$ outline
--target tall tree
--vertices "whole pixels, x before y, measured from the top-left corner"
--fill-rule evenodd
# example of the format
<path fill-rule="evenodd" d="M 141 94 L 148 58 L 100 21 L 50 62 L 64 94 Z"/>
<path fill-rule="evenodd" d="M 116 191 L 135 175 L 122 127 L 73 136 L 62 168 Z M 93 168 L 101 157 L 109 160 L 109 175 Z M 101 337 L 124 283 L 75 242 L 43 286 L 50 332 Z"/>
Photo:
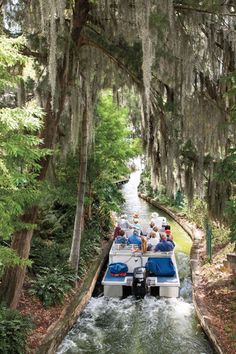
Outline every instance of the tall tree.
<path fill-rule="evenodd" d="M 49 51 L 46 56 L 49 57 L 49 77 L 51 84 L 51 90 L 47 90 L 47 93 L 43 92 L 41 96 L 41 101 L 46 113 L 45 115 L 44 128 L 41 133 L 40 136 L 43 141 L 43 147 L 50 149 L 54 148 L 57 136 L 58 127 L 63 110 L 69 84 L 73 81 L 73 75 L 74 75 L 72 62 L 76 55 L 79 45 L 80 34 L 87 20 L 89 9 L 89 1 L 85 0 L 77 0 L 75 3 L 72 22 L 71 32 L 66 32 L 69 38 L 65 41 L 68 45 L 67 51 L 62 54 L 57 61 L 55 50 L 56 45 L 55 41 L 56 31 L 56 23 L 58 19 L 58 12 L 61 15 L 61 11 L 57 12 L 57 8 L 51 8 L 51 16 L 45 20 L 51 22 L 48 28 L 50 41 Z M 20 297 L 25 275 L 25 267 L 20 267 L 16 266 L 7 269 L 3 277 L 0 290 L 1 297 L 4 302 L 12 308 L 16 308 Z M 21 257 L 28 258 L 30 250 L 31 241 L 33 233 L 33 229 L 24 228 L 14 234 L 12 240 L 12 249 Z M 21 218 L 24 224 L 34 224 L 37 218 L 38 208 L 37 204 L 26 211 Z M 41 170 L 38 180 L 44 180 L 47 174 L 50 158 L 46 157 L 40 160 Z M 29 53 L 40 60 L 45 60 L 44 54 L 40 53 L 34 53 L 29 49 Z M 19 11 L 22 11 L 21 4 L 24 12 L 28 6 L 24 8 L 25 3 L 19 4 L 12 4 L 13 8 L 19 6 Z M 56 87 L 59 94 L 57 98 L 58 105 L 55 107 L 55 95 Z M 69 58 L 70 64 L 68 62 L 68 53 L 70 54 Z M 9 11 L 9 7 L 6 7 L 7 11 Z M 69 73 L 68 66 L 70 67 Z M 64 12 L 62 15 L 64 17 Z"/>
<path fill-rule="evenodd" d="M 79 262 L 80 254 L 80 247 L 84 221 L 84 199 L 86 190 L 87 174 L 88 153 L 89 143 L 89 136 L 90 132 L 89 129 L 91 126 L 88 116 L 87 108 L 85 105 L 81 125 L 81 131 L 80 154 L 80 166 L 79 171 L 78 190 L 76 208 L 74 227 L 73 234 L 72 243 L 69 262 L 77 275 Z"/>
<path fill-rule="evenodd" d="M 42 148 L 42 140 L 36 136 L 42 125 L 42 110 L 31 104 L 22 108 L 0 108 L 0 144 L 1 148 L 0 161 L 0 168 L 1 172 L 0 183 L 1 196 L 0 209 L 0 214 L 1 224 L 0 228 L 1 238 L 9 238 L 12 233 L 18 234 L 22 228 L 26 228 L 28 233 L 32 232 L 33 227 L 32 222 L 28 224 L 26 218 L 19 218 L 25 209 L 31 207 L 38 197 L 39 191 L 39 184 L 37 180 L 40 169 L 39 160 L 47 155 L 47 151 Z M 13 85 L 21 79 L 17 74 L 17 66 L 21 73 L 22 67 L 26 62 L 26 58 L 19 53 L 20 40 L 14 40 L 8 39 L 4 36 L 1 36 L 0 71 L 0 79 L 1 89 L 10 88 L 14 91 Z M 11 286 L 11 282 L 5 280 L 7 271 L 2 280 L 1 293 L 1 297 L 6 303 L 10 296 Z M 12 262 L 12 265 L 8 260 L 9 269 L 25 269 L 27 262 Z M 27 253 L 16 253 L 22 260 L 28 258 Z M 15 249 L 13 240 L 13 245 L 12 249 Z"/>

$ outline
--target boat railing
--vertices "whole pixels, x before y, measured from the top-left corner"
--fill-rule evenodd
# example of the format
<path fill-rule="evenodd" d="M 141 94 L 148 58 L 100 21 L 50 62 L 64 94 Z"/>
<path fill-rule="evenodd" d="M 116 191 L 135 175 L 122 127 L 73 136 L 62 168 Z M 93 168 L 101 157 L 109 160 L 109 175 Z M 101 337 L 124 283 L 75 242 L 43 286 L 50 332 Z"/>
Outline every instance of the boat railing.
<path fill-rule="evenodd" d="M 129 254 L 127 255 L 134 254 L 141 254 L 150 257 L 170 257 L 172 256 L 174 252 L 173 251 L 167 252 L 159 252 L 161 251 L 155 252 L 151 251 L 147 251 L 144 253 L 142 253 L 137 244 L 128 244 L 130 245 L 124 244 L 117 244 L 114 242 L 112 246 L 111 251 L 112 253 L 121 254 Z"/>

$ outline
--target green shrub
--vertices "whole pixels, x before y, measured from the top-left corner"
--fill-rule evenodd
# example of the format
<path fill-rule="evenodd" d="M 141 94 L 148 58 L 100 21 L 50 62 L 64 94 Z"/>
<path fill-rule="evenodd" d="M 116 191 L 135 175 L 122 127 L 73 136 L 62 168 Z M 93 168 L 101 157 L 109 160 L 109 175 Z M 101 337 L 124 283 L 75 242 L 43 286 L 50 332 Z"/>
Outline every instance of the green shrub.
<path fill-rule="evenodd" d="M 73 283 L 76 279 L 73 271 L 67 267 L 63 266 L 65 267 L 59 268 L 43 268 L 40 270 L 41 274 L 38 274 L 36 280 L 31 280 L 32 287 L 29 291 L 30 294 L 38 297 L 42 302 L 45 307 L 48 307 L 62 302 L 65 294 L 71 289 Z"/>
<path fill-rule="evenodd" d="M 93 229 L 86 229 L 88 230 L 84 230 L 84 231 L 81 243 L 81 247 L 80 260 L 78 272 L 79 276 L 81 277 L 85 274 L 88 269 L 91 262 L 96 255 L 98 251 L 98 248 L 100 251 L 100 245 L 101 239 L 103 235 L 101 235 L 100 231 Z"/>
<path fill-rule="evenodd" d="M 203 198 L 195 197 L 190 208 L 189 204 L 185 199 L 184 204 L 184 206 L 182 210 L 183 214 L 187 217 L 187 219 L 193 223 L 194 223 L 199 227 L 203 229 L 204 229 L 205 225 L 205 221 L 207 214 L 208 216 L 207 205 Z"/>
<path fill-rule="evenodd" d="M 26 340 L 27 336 L 32 328 L 32 322 L 30 318 L 26 316 L 21 315 L 18 311 L 5 308 L 1 308 L 0 311 L 0 354 L 21 354 L 25 353 Z"/>
<path fill-rule="evenodd" d="M 49 268 L 53 268 L 59 266 L 66 266 L 69 256 L 70 248 L 70 244 L 66 245 L 67 244 L 59 244 L 52 241 L 45 241 L 38 237 L 33 239 L 30 256 L 30 258 L 33 262 L 31 268 L 29 269 L 30 273 L 36 274 L 40 273 L 40 271 L 45 265 Z"/>

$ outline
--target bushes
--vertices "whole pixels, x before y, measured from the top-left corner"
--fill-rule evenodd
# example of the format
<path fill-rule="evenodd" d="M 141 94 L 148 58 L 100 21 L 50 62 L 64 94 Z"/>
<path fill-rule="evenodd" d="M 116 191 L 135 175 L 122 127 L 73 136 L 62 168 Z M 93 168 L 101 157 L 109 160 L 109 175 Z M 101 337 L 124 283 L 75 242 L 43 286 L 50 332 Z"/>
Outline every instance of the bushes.
<path fill-rule="evenodd" d="M 81 243 L 81 252 L 79 268 L 78 272 L 80 277 L 81 277 L 85 274 L 88 269 L 90 264 L 92 261 L 94 257 L 100 249 L 100 247 L 101 235 L 99 231 L 95 229 L 88 229 L 84 231 Z"/>
<path fill-rule="evenodd" d="M 194 198 L 194 199 L 191 206 L 191 208 L 186 201 L 184 204 L 184 206 L 182 210 L 183 214 L 187 217 L 187 219 L 193 223 L 194 223 L 200 228 L 204 229 L 205 227 L 205 221 L 208 214 L 207 207 L 207 205 L 204 199 L 198 198 Z"/>
<path fill-rule="evenodd" d="M 0 311 L 0 354 L 21 354 L 25 353 L 26 339 L 29 332 L 32 328 L 32 323 L 29 317 L 23 316 L 17 311 L 5 308 L 1 308 Z"/>
<path fill-rule="evenodd" d="M 69 257 L 69 251 L 70 253 L 69 245 L 63 244 L 59 244 L 54 241 L 46 241 L 39 238 L 34 238 L 31 249 L 30 259 L 33 261 L 32 266 L 29 270 L 32 273 L 36 275 L 41 272 L 41 268 L 46 266 L 49 268 L 53 268 L 58 266 L 63 267 L 61 266 L 66 265 Z"/>
<path fill-rule="evenodd" d="M 41 269 L 41 274 L 38 274 L 36 280 L 31 280 L 32 288 L 28 291 L 32 295 L 36 295 L 42 302 L 45 307 L 46 307 L 60 303 L 62 303 L 64 296 L 71 288 L 76 278 L 73 273 L 74 272 L 67 267 L 60 268 L 62 269 L 56 268 L 50 269 L 45 267 Z"/>
<path fill-rule="evenodd" d="M 70 253 L 71 241 L 73 230 L 74 209 L 67 205 L 62 205 L 54 201 L 54 203 L 48 207 L 48 214 L 46 205 L 41 213 L 40 224 L 33 239 L 30 257 L 33 266 L 29 268 L 29 275 L 36 278 L 31 281 L 31 289 L 28 291 L 39 298 L 46 307 L 62 302 L 65 294 L 70 290 L 75 280 L 74 273 L 68 267 L 68 262 Z M 100 245 L 101 241 L 106 235 L 105 226 L 108 230 L 111 224 L 110 210 L 105 206 L 101 209 L 101 203 L 93 205 L 93 211 L 92 218 L 85 219 L 84 231 L 81 242 L 81 255 L 78 273 L 80 278 L 84 275 L 88 269 L 94 257 L 100 250 Z"/>

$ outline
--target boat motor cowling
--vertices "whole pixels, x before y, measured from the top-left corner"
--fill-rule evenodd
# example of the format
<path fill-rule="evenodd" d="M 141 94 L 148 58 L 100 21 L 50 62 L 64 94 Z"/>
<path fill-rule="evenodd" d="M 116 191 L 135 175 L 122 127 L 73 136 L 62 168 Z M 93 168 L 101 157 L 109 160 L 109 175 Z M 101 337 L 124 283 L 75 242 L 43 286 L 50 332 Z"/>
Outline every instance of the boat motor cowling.
<path fill-rule="evenodd" d="M 146 271 L 145 267 L 136 267 L 135 269 L 134 267 L 133 280 L 132 291 L 133 295 L 137 298 L 144 298 L 147 292 L 146 277 Z"/>

